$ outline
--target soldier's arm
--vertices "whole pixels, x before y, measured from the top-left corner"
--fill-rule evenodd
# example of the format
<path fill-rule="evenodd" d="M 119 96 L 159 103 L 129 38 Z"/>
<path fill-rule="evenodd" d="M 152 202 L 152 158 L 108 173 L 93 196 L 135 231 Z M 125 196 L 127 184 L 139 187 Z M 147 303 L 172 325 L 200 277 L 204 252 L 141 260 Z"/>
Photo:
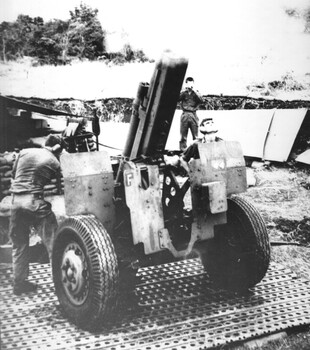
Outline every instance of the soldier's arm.
<path fill-rule="evenodd" d="M 12 172 L 12 179 L 16 179 L 15 178 L 17 167 L 18 161 L 20 157 L 20 155 L 19 153 L 13 165 Z"/>
<path fill-rule="evenodd" d="M 183 101 L 184 99 L 185 94 L 185 90 L 181 91 L 179 98 L 179 101 Z"/>
<path fill-rule="evenodd" d="M 187 173 L 188 174 L 190 170 L 189 169 L 188 163 L 183 157 L 182 155 L 180 158 L 180 163 L 181 167 L 183 167 Z"/>
<path fill-rule="evenodd" d="M 56 184 L 58 192 L 58 194 L 62 194 L 63 193 L 62 188 L 62 174 L 60 168 L 56 173 Z"/>
<path fill-rule="evenodd" d="M 196 96 L 198 101 L 199 101 L 200 105 L 202 103 L 204 103 L 203 97 L 202 96 L 199 92 L 199 91 L 196 90 L 195 92 L 193 89 L 193 93 L 194 92 Z"/>
<path fill-rule="evenodd" d="M 62 173 L 60 165 L 60 164 L 59 162 L 59 166 L 56 170 L 56 181 L 58 192 L 58 194 L 63 194 L 62 187 Z"/>
<path fill-rule="evenodd" d="M 50 176 L 52 177 L 50 179 L 51 181 L 53 177 L 54 178 L 56 179 L 56 185 L 58 192 L 58 194 L 62 194 L 62 187 L 61 185 L 62 175 L 60 163 L 58 160 L 54 159 L 53 165 L 52 166 L 54 174 Z"/>
<path fill-rule="evenodd" d="M 180 165 L 185 169 L 188 174 L 189 172 L 189 168 L 188 163 L 192 158 L 196 159 L 199 158 L 198 148 L 198 144 L 197 141 L 193 141 L 195 142 L 189 146 L 180 157 Z"/>

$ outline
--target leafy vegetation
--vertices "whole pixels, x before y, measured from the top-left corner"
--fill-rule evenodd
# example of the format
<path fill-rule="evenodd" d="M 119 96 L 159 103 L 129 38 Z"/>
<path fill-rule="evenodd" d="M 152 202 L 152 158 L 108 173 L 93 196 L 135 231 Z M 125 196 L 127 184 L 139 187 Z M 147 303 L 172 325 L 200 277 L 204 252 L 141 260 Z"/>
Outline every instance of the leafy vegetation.
<path fill-rule="evenodd" d="M 100 59 L 112 61 L 116 64 L 121 64 L 132 61 L 148 61 L 148 59 L 141 50 L 134 51 L 130 45 L 126 44 L 121 52 L 113 53 L 106 52 L 105 40 L 107 35 L 97 17 L 98 10 L 82 3 L 70 13 L 70 18 L 65 21 L 57 19 L 52 20 L 45 23 L 42 17 L 31 17 L 27 15 L 19 15 L 15 22 L 2 22 L 0 25 L 0 59 L 4 61 L 19 59 L 28 56 L 36 59 L 36 64 L 66 64 L 75 59 L 84 60 L 82 59 L 95 60 Z"/>
<path fill-rule="evenodd" d="M 305 27 L 305 31 L 306 33 L 310 33 L 310 6 L 306 11 L 305 9 L 304 16 L 306 22 Z"/>
<path fill-rule="evenodd" d="M 268 83 L 268 86 L 269 88 L 286 90 L 287 91 L 300 90 L 305 90 L 306 88 L 306 86 L 300 83 L 294 78 L 293 73 L 294 72 L 288 72 L 280 78 L 282 79 L 280 80 L 276 80 Z"/>
<path fill-rule="evenodd" d="M 302 18 L 305 22 L 304 32 L 306 33 L 310 33 L 310 7 L 307 7 L 307 8 L 301 11 L 302 10 L 298 10 L 295 8 L 289 8 L 285 10 L 286 14 L 291 17 L 300 18 Z"/>

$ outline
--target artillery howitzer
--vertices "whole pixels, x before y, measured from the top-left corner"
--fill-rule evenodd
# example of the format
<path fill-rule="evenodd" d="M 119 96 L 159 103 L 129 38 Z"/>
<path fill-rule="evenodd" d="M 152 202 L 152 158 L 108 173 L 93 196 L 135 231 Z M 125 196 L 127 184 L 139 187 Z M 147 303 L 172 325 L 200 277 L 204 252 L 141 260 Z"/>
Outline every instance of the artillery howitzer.
<path fill-rule="evenodd" d="M 67 218 L 61 223 L 55 238 L 52 263 L 54 283 L 58 299 L 68 317 L 83 328 L 91 328 L 104 323 L 116 306 L 120 288 L 130 288 L 129 282 L 140 267 L 199 255 L 203 264 L 215 286 L 235 290 L 251 288 L 263 278 L 269 265 L 270 249 L 266 228 L 260 215 L 252 205 L 236 194 L 246 191 L 246 174 L 245 163 L 239 143 L 226 141 L 199 144 L 200 159 L 191 161 L 189 177 L 180 187 L 173 168 L 165 163 L 165 147 L 187 66 L 187 60 L 164 55 L 156 65 L 150 84 L 141 83 L 134 101 L 129 134 L 121 159 L 116 167 L 112 167 L 109 155 L 101 151 L 67 154 L 61 157 L 64 180 L 66 210 Z M 184 199 L 190 189 L 192 210 L 184 209 Z"/>

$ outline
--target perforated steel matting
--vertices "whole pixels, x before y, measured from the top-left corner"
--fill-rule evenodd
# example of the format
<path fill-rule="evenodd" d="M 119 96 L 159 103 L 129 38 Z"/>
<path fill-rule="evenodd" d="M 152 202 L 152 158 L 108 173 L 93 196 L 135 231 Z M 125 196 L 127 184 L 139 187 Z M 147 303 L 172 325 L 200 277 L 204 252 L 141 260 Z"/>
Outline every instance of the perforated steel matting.
<path fill-rule="evenodd" d="M 265 335 L 289 328 L 310 323 L 310 282 L 299 279 L 289 270 L 272 263 L 265 279 L 246 295 L 240 296 L 223 291 L 214 291 L 198 259 L 185 261 L 139 269 L 141 283 L 135 288 L 139 303 L 121 303 L 113 321 L 104 329 L 96 333 L 85 332 L 70 324 L 62 314 L 55 294 L 49 265 L 31 264 L 30 279 L 38 283 L 39 287 L 37 293 L 17 297 L 12 294 L 11 280 L 12 276 L 11 267 L 0 266 L 1 330 L 1 349 L 149 349 L 205 349 Z"/>

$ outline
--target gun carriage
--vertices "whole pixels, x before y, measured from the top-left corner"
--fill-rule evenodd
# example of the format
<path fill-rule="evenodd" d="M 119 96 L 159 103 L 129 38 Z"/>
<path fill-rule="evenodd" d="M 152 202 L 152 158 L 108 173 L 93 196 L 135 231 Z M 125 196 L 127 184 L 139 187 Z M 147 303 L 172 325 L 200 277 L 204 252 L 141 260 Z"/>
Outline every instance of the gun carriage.
<path fill-rule="evenodd" d="M 52 263 L 54 284 L 59 301 L 68 317 L 82 328 L 93 328 L 104 323 L 116 307 L 120 289 L 132 288 L 138 268 L 152 264 L 199 256 L 207 272 L 217 287 L 237 290 L 251 288 L 263 278 L 269 265 L 270 251 L 267 231 L 263 220 L 258 211 L 239 194 L 246 191 L 246 167 L 240 144 L 234 141 L 225 141 L 199 144 L 200 159 L 190 161 L 190 172 L 181 185 L 174 167 L 165 163 L 166 143 L 188 63 L 186 59 L 165 54 L 157 63 L 150 83 L 140 83 L 134 102 L 129 132 L 123 153 L 117 165 L 112 166 L 109 155 L 103 151 L 86 152 L 65 154 L 61 158 L 64 180 L 64 192 L 67 218 L 61 223 L 55 238 Z M 186 195 L 191 197 L 191 209 L 186 208 L 184 202 Z"/>

